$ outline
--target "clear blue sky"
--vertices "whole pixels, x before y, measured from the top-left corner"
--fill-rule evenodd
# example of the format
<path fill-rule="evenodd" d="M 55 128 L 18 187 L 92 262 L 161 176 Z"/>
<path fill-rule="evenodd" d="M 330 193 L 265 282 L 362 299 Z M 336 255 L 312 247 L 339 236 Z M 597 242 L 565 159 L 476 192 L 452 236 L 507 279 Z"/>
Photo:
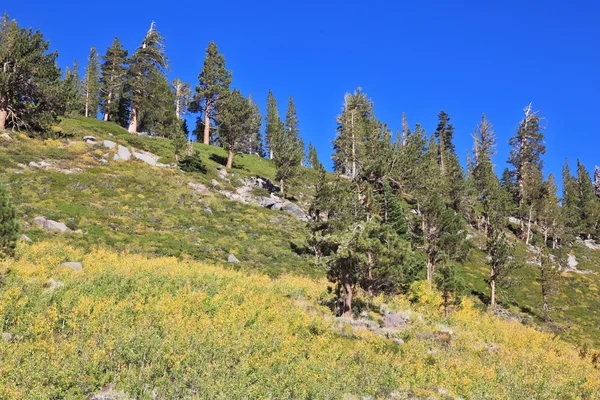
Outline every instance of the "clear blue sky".
<path fill-rule="evenodd" d="M 171 65 L 170 78 L 179 77 L 195 85 L 208 41 L 215 40 L 233 74 L 233 84 L 246 94 L 252 93 L 264 113 L 268 88 L 272 88 L 284 116 L 288 96 L 294 96 L 304 141 L 316 144 L 321 160 L 330 168 L 331 141 L 335 138 L 335 117 L 340 113 L 344 94 L 360 86 L 374 100 L 376 116 L 396 130 L 400 128 L 401 112 L 406 111 L 411 126 L 420 121 L 429 134 L 436 128 L 438 110 L 446 109 L 456 129 L 455 138 L 457 150 L 463 159 L 472 146 L 471 135 L 484 111 L 495 126 L 499 141 L 499 152 L 494 161 L 500 174 L 508 155 L 508 140 L 522 116 L 522 108 L 531 101 L 545 118 L 547 151 L 544 171 L 560 177 L 560 168 L 568 156 L 573 170 L 577 157 L 591 170 L 600 162 L 600 134 L 596 131 L 600 114 L 600 3 L 596 1 L 377 1 L 233 1 L 225 2 L 185 1 L 146 1 L 60 2 L 33 0 L 4 4 L 4 9 L 23 26 L 41 30 L 53 49 L 59 50 L 59 62 L 62 68 L 77 59 L 83 69 L 90 47 L 95 46 L 102 55 L 116 35 L 131 52 L 139 45 L 152 20 L 165 38 Z"/>

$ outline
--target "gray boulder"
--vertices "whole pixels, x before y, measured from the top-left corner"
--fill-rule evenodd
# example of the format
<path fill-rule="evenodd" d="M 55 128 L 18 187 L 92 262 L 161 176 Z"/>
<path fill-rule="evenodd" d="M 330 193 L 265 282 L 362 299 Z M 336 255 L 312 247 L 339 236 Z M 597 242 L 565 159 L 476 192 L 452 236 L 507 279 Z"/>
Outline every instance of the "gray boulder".
<path fill-rule="evenodd" d="M 84 136 L 83 139 L 84 142 L 89 143 L 96 144 L 96 137 L 92 136 Z"/>
<path fill-rule="evenodd" d="M 31 243 L 32 241 L 27 235 L 23 234 L 22 234 L 20 238 L 22 240 L 26 242 L 27 242 Z"/>
<path fill-rule="evenodd" d="M 195 191 L 198 193 L 205 195 L 211 194 L 210 193 L 210 192 L 207 188 L 207 187 L 203 185 L 198 183 L 188 182 L 188 186 L 189 186 Z"/>
<path fill-rule="evenodd" d="M 64 262 L 60 264 L 60 266 L 70 268 L 74 270 L 74 271 L 81 270 L 82 268 L 82 263 L 80 262 Z"/>
<path fill-rule="evenodd" d="M 55 290 L 60 287 L 64 286 L 64 283 L 60 281 L 57 281 L 51 278 L 50 278 L 45 285 L 46 289 L 51 292 Z"/>
<path fill-rule="evenodd" d="M 281 208 L 284 211 L 298 218 L 299 219 L 304 219 L 306 218 L 306 214 L 304 212 L 300 207 L 293 203 L 289 202 L 285 202 Z"/>
<path fill-rule="evenodd" d="M 137 159 L 142 161 L 149 165 L 153 166 L 157 166 L 158 162 L 158 160 L 160 157 L 152 153 L 141 150 L 138 150 L 134 149 L 133 154 L 133 156 Z"/>
<path fill-rule="evenodd" d="M 46 231 L 57 231 L 61 233 L 66 233 L 69 229 L 64 223 L 51 220 L 47 219 L 42 216 L 34 218 L 34 223 L 39 226 L 43 227 Z"/>
<path fill-rule="evenodd" d="M 270 207 L 272 210 L 281 210 L 284 204 L 285 203 L 280 202 L 278 202 L 274 204 Z"/>
<path fill-rule="evenodd" d="M 396 312 L 392 311 L 383 316 L 381 320 L 382 327 L 387 328 L 400 328 L 405 329 L 407 326 L 407 319 Z"/>
<path fill-rule="evenodd" d="M 125 147 L 121 145 L 117 145 L 117 154 L 118 158 L 119 159 L 115 158 L 115 161 L 128 161 L 131 157 L 131 152 Z"/>
<path fill-rule="evenodd" d="M 103 142 L 103 146 L 108 148 L 111 149 L 115 148 L 118 145 L 114 142 L 109 140 L 104 140 Z"/>
<path fill-rule="evenodd" d="M 236 256 L 230 253 L 228 256 L 228 262 L 231 263 L 237 263 L 241 262 L 236 258 Z"/>
<path fill-rule="evenodd" d="M 10 141 L 13 139 L 6 133 L 2 133 L 1 135 L 0 133 L 0 138 L 4 139 L 5 140 Z"/>
<path fill-rule="evenodd" d="M 2 341 L 7 342 L 9 342 L 13 340 L 13 335 L 11 333 L 7 332 L 3 332 L 1 336 Z"/>
<path fill-rule="evenodd" d="M 220 185 L 220 182 L 216 181 L 218 180 L 212 179 L 211 181 L 211 185 L 214 187 L 216 187 Z"/>
<path fill-rule="evenodd" d="M 273 207 L 275 204 L 279 202 L 279 200 L 271 197 L 262 197 L 260 204 L 262 207 L 269 208 Z"/>

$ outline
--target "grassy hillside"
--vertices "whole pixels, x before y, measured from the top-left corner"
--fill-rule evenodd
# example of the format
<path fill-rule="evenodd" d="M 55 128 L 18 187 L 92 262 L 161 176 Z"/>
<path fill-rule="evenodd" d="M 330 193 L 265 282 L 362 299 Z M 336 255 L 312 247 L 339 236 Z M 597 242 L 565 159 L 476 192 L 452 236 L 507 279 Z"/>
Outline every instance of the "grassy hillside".
<path fill-rule="evenodd" d="M 249 275 L 188 260 L 121 254 L 100 248 L 87 251 L 52 241 L 19 246 L 18 260 L 0 264 L 0 273 L 6 274 L 0 294 L 0 330 L 11 335 L 0 342 L 0 398 L 13 399 L 61 398 L 79 399 L 104 389 L 121 398 L 200 398 L 204 399 L 231 398 L 378 398 L 579 399 L 600 397 L 600 372 L 568 344 L 515 322 L 504 322 L 476 311 L 468 300 L 449 320 L 442 320 L 437 297 L 421 287 L 413 291 L 421 301 L 411 304 L 404 298 L 371 300 L 367 320 L 379 321 L 382 310 L 390 309 L 408 317 L 407 325 L 385 336 L 334 319 L 328 309 L 320 305 L 330 300 L 325 281 L 283 276 L 274 280 L 257 274 Z M 59 265 L 63 260 L 82 260 L 83 268 L 77 271 Z"/>
<path fill-rule="evenodd" d="M 74 231 L 80 230 L 83 234 L 62 235 L 67 242 L 85 248 L 101 243 L 117 249 L 152 255 L 187 255 L 210 262 L 225 262 L 230 252 L 240 260 L 240 268 L 257 269 L 273 275 L 289 271 L 305 274 L 317 274 L 306 256 L 297 255 L 306 245 L 304 224 L 285 213 L 228 200 L 220 194 L 199 195 L 188 186 L 190 182 L 210 186 L 213 180 L 220 180 L 220 188 L 232 190 L 241 185 L 241 181 L 252 176 L 273 179 L 275 171 L 270 161 L 248 155 L 238 155 L 226 181 L 219 178 L 216 170 L 225 156 L 224 149 L 196 144 L 195 148 L 204 164 L 206 173 L 185 173 L 176 168 L 151 167 L 139 161 L 100 163 L 108 149 L 100 146 L 91 146 L 81 141 L 84 135 L 95 135 L 99 140 L 108 139 L 159 154 L 163 163 L 174 162 L 172 144 L 166 139 L 133 136 L 114 124 L 81 118 L 62 120 L 60 128 L 71 140 L 35 140 L 12 134 L 18 140 L 0 141 L 0 167 L 4 171 L 2 179 L 7 182 L 24 224 L 24 232 L 36 241 L 48 234 L 31 223 L 39 215 L 65 223 Z M 302 172 L 307 179 L 292 192 L 300 203 L 308 201 L 311 183 L 318 178 L 315 171 L 305 168 Z M 49 169 L 22 167 L 41 160 L 54 164 Z"/>

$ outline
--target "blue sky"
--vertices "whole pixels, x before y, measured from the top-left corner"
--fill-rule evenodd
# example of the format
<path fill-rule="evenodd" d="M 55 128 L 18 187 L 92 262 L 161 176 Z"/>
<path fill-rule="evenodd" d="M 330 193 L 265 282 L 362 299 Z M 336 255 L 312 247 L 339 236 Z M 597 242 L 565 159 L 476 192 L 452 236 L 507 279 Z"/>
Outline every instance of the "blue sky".
<path fill-rule="evenodd" d="M 138 46 L 153 19 L 164 37 L 171 64 L 170 78 L 178 77 L 195 85 L 207 43 L 215 40 L 233 74 L 233 84 L 246 94 L 252 93 L 264 113 L 268 88 L 272 88 L 284 116 L 288 96 L 294 96 L 304 140 L 316 145 L 321 160 L 330 168 L 331 141 L 335 138 L 335 117 L 340 113 L 344 94 L 360 86 L 374 102 L 376 115 L 395 130 L 400 128 L 402 111 L 406 112 L 411 125 L 419 121 L 430 134 L 436 127 L 438 110 L 446 109 L 455 127 L 456 149 L 463 160 L 472 146 L 471 135 L 484 112 L 494 124 L 499 141 L 499 151 L 494 161 L 500 174 L 510 150 L 507 143 L 523 114 L 522 110 L 530 101 L 544 118 L 546 141 L 545 172 L 559 176 L 565 157 L 573 168 L 578 157 L 591 171 L 600 161 L 600 136 L 597 131 L 600 106 L 600 3 L 593 1 L 378 1 L 238 1 L 221 2 L 163 1 L 130 2 L 107 0 L 103 2 L 55 2 L 32 0 L 5 4 L 3 9 L 22 26 L 39 29 L 59 53 L 59 62 L 62 68 L 77 59 L 83 69 L 90 47 L 95 46 L 102 55 L 116 35 L 131 52 Z"/>

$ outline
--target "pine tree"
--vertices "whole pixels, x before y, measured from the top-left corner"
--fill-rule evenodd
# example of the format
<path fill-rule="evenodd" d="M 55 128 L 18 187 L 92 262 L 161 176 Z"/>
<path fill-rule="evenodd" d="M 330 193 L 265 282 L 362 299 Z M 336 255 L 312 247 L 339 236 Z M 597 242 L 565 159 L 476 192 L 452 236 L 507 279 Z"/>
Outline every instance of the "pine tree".
<path fill-rule="evenodd" d="M 219 137 L 228 152 L 226 168 L 232 168 L 233 158 L 234 154 L 240 150 L 248 133 L 249 126 L 253 123 L 253 110 L 248 100 L 235 88 L 232 93 L 224 96 L 222 95 L 217 114 L 217 121 L 219 128 Z"/>
<path fill-rule="evenodd" d="M 365 141 L 376 127 L 374 126 L 377 122 L 374 115 L 372 101 L 358 88 L 352 95 L 347 93 L 344 98 L 344 107 L 342 113 L 337 118 L 337 135 L 333 143 L 334 151 L 332 158 L 334 162 L 334 170 L 352 179 L 354 179 L 360 172 L 362 165 L 365 161 Z"/>
<path fill-rule="evenodd" d="M 494 308 L 496 304 L 497 289 L 501 286 L 508 286 L 513 271 L 520 266 L 514 260 L 514 251 L 507 239 L 502 229 L 497 225 L 491 225 L 489 230 L 487 247 L 488 259 L 488 263 L 490 267 L 490 276 L 488 281 L 490 288 L 490 307 Z"/>
<path fill-rule="evenodd" d="M 85 117 L 89 117 L 96 118 L 98 112 L 99 102 L 100 80 L 99 76 L 100 67 L 98 55 L 95 47 L 91 47 L 85 72 L 83 83 L 83 113 Z"/>
<path fill-rule="evenodd" d="M 274 152 L 274 162 L 277 169 L 276 174 L 276 178 L 280 184 L 281 195 L 285 198 L 286 186 L 298 176 L 300 163 L 303 153 L 300 148 L 299 125 L 293 100 L 290 95 L 283 131 L 274 139 L 276 139 L 272 144 L 272 149 Z"/>
<path fill-rule="evenodd" d="M 227 94 L 231 83 L 231 72 L 226 69 L 224 56 L 218 52 L 217 46 L 215 42 L 210 42 L 206 50 L 206 54 L 203 67 L 199 77 L 199 83 L 196 87 L 192 102 L 190 105 L 190 111 L 195 113 L 199 112 L 203 112 L 203 118 L 198 118 L 198 125 L 196 130 L 199 134 L 201 127 L 203 132 L 203 144 L 210 144 L 210 137 L 211 121 L 215 119 L 218 107 L 219 98 Z"/>
<path fill-rule="evenodd" d="M 427 150 L 428 140 L 424 130 L 419 124 L 416 124 L 414 132 L 411 133 L 407 126 L 403 128 L 403 140 L 404 144 L 398 149 L 399 153 L 397 167 L 395 170 L 395 179 L 399 186 L 400 191 L 404 194 L 410 196 L 414 196 L 421 188 L 426 183 L 427 177 L 424 172 L 424 160 Z"/>
<path fill-rule="evenodd" d="M 597 233 L 600 214 L 600 206 L 598 198 L 596 197 L 590 175 L 583 164 L 577 159 L 577 177 L 575 182 L 577 201 L 578 219 L 580 222 L 578 227 L 578 234 L 586 235 L 588 238 Z"/>
<path fill-rule="evenodd" d="M 282 123 L 278 113 L 278 109 L 276 100 L 271 90 L 269 90 L 267 100 L 267 107 L 265 136 L 266 146 L 270 160 L 274 158 L 274 148 L 278 141 L 279 141 L 283 131 L 283 123 Z"/>
<path fill-rule="evenodd" d="M 525 117 L 520 123 L 516 134 L 509 140 L 509 144 L 513 147 L 510 154 L 508 162 L 514 167 L 510 172 L 512 178 L 516 184 L 517 189 L 518 215 L 521 221 L 521 225 L 522 239 L 529 241 L 531 227 L 533 204 L 535 200 L 539 195 L 542 179 L 542 168 L 543 164 L 541 157 L 545 152 L 545 146 L 543 143 L 543 135 L 540 125 L 541 118 L 538 113 L 531 110 L 531 104 L 524 109 Z M 528 227 L 525 231 L 525 220 L 528 219 Z"/>
<path fill-rule="evenodd" d="M 126 62 L 128 54 L 127 50 L 123 49 L 119 39 L 115 37 L 111 45 L 103 57 L 103 63 L 100 68 L 101 72 L 100 81 L 100 109 L 103 114 L 103 121 L 112 121 L 116 119 L 116 116 L 119 112 L 119 102 L 122 97 L 124 83 L 127 71 Z"/>
<path fill-rule="evenodd" d="M 319 169 L 321 164 L 318 158 L 317 152 L 315 147 L 313 146 L 311 142 L 309 142 L 308 163 L 313 169 Z"/>
<path fill-rule="evenodd" d="M 552 240 L 552 248 L 557 248 L 564 230 L 564 220 L 559 203 L 560 200 L 557 195 L 557 186 L 555 183 L 554 175 L 550 174 L 546 182 L 543 183 L 542 188 L 542 195 L 538 204 L 538 210 L 535 212 L 538 217 L 538 224 L 544 237 L 544 246 L 546 246 L 550 237 Z"/>
<path fill-rule="evenodd" d="M 167 61 L 164 50 L 164 39 L 156 29 L 153 22 L 140 46 L 128 62 L 129 66 L 126 81 L 127 96 L 129 100 L 130 112 L 128 131 L 134 134 L 138 133 L 138 128 L 161 135 L 165 135 L 167 127 L 172 126 L 172 121 L 175 117 L 175 100 L 170 88 L 166 77 Z"/>
<path fill-rule="evenodd" d="M 444 262 L 439 267 L 435 279 L 436 285 L 442 296 L 445 317 L 448 317 L 449 312 L 449 308 L 452 304 L 457 305 L 460 300 L 461 294 L 464 290 L 466 286 L 464 280 L 458 273 L 458 268 L 456 263 L 450 262 Z"/>
<path fill-rule="evenodd" d="M 82 98 L 82 86 L 78 71 L 78 62 L 75 60 L 72 70 L 67 67 L 65 71 L 65 76 L 61 84 L 61 99 L 62 106 L 61 113 L 64 115 L 75 115 L 79 113 L 83 107 Z"/>
<path fill-rule="evenodd" d="M 539 272 L 540 274 L 537 280 L 541 287 L 542 303 L 542 318 L 547 322 L 551 322 L 550 312 L 551 308 L 550 306 L 552 298 L 557 293 L 560 282 L 560 271 L 554 266 L 547 248 L 544 246 L 540 252 L 540 265 Z"/>
<path fill-rule="evenodd" d="M 435 136 L 438 142 L 439 156 L 439 161 L 442 174 L 445 174 L 448 166 L 448 158 L 453 154 L 455 154 L 455 148 L 453 142 L 454 126 L 449 123 L 450 119 L 447 113 L 442 109 L 438 115 L 439 122 L 435 132 Z"/>
<path fill-rule="evenodd" d="M 189 83 L 184 82 L 178 78 L 175 78 L 171 83 L 174 92 L 175 102 L 175 114 L 177 119 L 182 119 L 185 114 L 187 113 L 189 104 L 191 100 L 192 95 Z"/>
<path fill-rule="evenodd" d="M 175 158 L 177 162 L 179 161 L 181 156 L 185 153 L 188 140 L 187 137 L 188 134 L 187 129 L 187 124 L 185 120 L 181 119 L 175 121 L 171 132 L 171 140 L 174 148 Z"/>
<path fill-rule="evenodd" d="M 258 104 L 254 102 L 251 95 L 249 95 L 248 100 L 250 107 L 252 111 L 252 116 L 250 122 L 248 126 L 248 130 L 247 134 L 244 139 L 243 151 L 248 154 L 254 154 L 261 157 L 265 155 L 262 148 L 262 140 L 260 131 L 262 123 L 262 117 L 259 110 Z"/>
<path fill-rule="evenodd" d="M 485 157 L 490 161 L 496 153 L 496 137 L 493 126 L 484 113 L 482 115 L 482 120 L 480 124 L 478 124 L 477 128 L 473 135 L 474 141 L 473 160 L 476 167 L 479 163 L 480 157 Z"/>
<path fill-rule="evenodd" d="M 16 246 L 19 235 L 20 228 L 15 209 L 9 197 L 7 189 L 1 182 L 0 185 L 0 260 L 7 257 L 14 257 Z"/>
<path fill-rule="evenodd" d="M 579 212 L 577 190 L 577 183 L 571 174 L 568 162 L 566 159 L 562 171 L 562 184 L 563 190 L 561 202 L 561 212 L 565 220 L 565 232 L 568 236 L 568 241 L 571 242 L 575 236 L 579 235 L 579 228 L 581 224 L 581 216 Z"/>
<path fill-rule="evenodd" d="M 449 123 L 450 119 L 447 113 L 443 110 L 438 114 L 439 122 L 435 132 L 435 136 L 438 142 L 438 158 L 440 166 L 440 171 L 443 178 L 443 193 L 447 194 L 449 203 L 456 212 L 460 212 L 464 189 L 464 173 L 461 166 L 455 151 L 453 140 L 454 129 L 453 125 Z"/>
<path fill-rule="evenodd" d="M 60 76 L 60 70 L 56 64 L 57 52 L 47 53 L 49 42 L 45 41 L 39 31 L 28 30 L 19 27 L 15 20 L 10 20 L 7 13 L 0 21 L 0 55 L 1 75 L 0 84 L 0 129 L 11 127 L 17 129 L 23 128 L 33 131 L 45 131 L 53 120 L 59 106 L 58 97 L 54 95 L 59 84 Z"/>

